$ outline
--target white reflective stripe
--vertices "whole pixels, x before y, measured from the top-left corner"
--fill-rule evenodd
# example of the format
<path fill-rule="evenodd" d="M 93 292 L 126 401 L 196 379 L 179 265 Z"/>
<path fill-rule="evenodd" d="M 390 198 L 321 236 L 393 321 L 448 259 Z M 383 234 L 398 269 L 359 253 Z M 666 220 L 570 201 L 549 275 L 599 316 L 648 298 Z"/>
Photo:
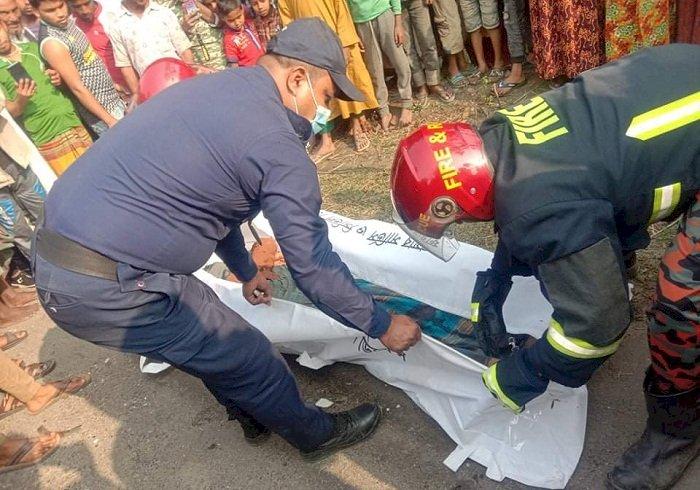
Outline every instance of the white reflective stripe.
<path fill-rule="evenodd" d="M 681 188 L 681 183 L 675 183 L 655 189 L 654 194 L 654 199 L 651 222 L 655 222 L 664 219 L 673 212 L 677 205 L 680 198 Z"/>
<path fill-rule="evenodd" d="M 673 123 L 687 117 L 697 114 L 700 110 L 700 100 L 691 103 L 687 105 L 657 116 L 649 120 L 630 125 L 625 136 L 636 138 Z"/>
<path fill-rule="evenodd" d="M 580 346 L 570 340 L 564 335 L 558 331 L 551 325 L 548 330 L 548 336 L 555 342 L 570 352 L 581 355 L 583 357 L 603 357 L 607 348 L 597 349 L 591 349 Z"/>

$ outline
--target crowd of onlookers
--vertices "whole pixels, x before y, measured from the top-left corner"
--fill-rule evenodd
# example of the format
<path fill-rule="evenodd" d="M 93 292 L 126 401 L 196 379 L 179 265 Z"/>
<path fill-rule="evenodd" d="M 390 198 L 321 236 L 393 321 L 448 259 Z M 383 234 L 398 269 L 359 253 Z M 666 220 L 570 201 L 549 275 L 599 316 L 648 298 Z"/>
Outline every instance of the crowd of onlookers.
<path fill-rule="evenodd" d="M 28 164 L 36 150 L 59 177 L 92 143 L 135 108 L 139 93 L 139 80 L 148 66 L 160 58 L 178 58 L 203 73 L 254 65 L 265 52 L 267 43 L 287 24 L 298 18 L 319 17 L 337 34 L 346 56 L 348 76 L 365 95 L 364 102 L 333 101 L 331 116 L 309 153 L 317 163 L 335 152 L 334 135 L 346 130 L 358 153 L 371 146 L 367 134 L 375 125 L 385 131 L 413 124 L 413 112 L 432 100 L 453 104 L 456 92 L 468 85 L 478 85 L 501 98 L 524 84 L 529 73 L 558 84 L 586 70 L 644 47 L 672 42 L 700 42 L 700 1 L 691 0 L 121 0 L 0 0 L 0 109 L 4 109 L 0 121 L 0 328 L 25 317 L 38 308 L 28 261 L 33 224 L 40 218 L 45 191 Z M 90 380 L 81 376 L 42 385 L 34 379 L 50 372 L 53 362 L 25 365 L 0 353 L 0 418 L 22 409 L 35 413 L 63 394 L 76 392 Z M 52 432 L 34 440 L 0 438 L 0 469 L 39 460 L 56 447 L 58 435 Z M 0 334 L 0 347 L 3 351 L 24 340 L 26 331 Z M 388 83 L 396 98 L 390 102 Z"/>

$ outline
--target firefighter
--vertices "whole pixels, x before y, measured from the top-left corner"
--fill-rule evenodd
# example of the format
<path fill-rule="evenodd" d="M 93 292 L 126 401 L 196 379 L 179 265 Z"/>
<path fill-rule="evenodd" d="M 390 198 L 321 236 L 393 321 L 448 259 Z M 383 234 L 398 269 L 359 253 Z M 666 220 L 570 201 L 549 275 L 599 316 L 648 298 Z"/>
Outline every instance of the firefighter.
<path fill-rule="evenodd" d="M 647 426 L 639 441 L 629 448 L 606 479 L 609 489 L 666 489 L 678 480 L 700 449 L 700 343 L 700 76 L 700 46 L 672 45 L 650 48 L 588 72 L 564 86 L 516 106 L 498 111 L 477 129 L 462 123 L 428 124 L 400 142 L 390 179 L 396 219 L 409 235 L 438 257 L 448 261 L 458 249 L 450 230 L 452 223 L 494 221 L 499 240 L 490 270 L 478 274 L 472 300 L 472 314 L 476 329 L 486 338 L 485 350 L 503 355 L 507 338 L 501 308 L 510 288 L 512 275 L 535 275 L 554 310 L 547 332 L 531 346 L 514 351 L 483 372 L 485 387 L 504 405 L 516 413 L 546 390 L 550 380 L 571 387 L 583 386 L 602 363 L 615 353 L 631 320 L 625 260 L 649 244 L 648 224 L 683 216 L 679 232 L 661 261 L 656 298 L 649 317 L 649 345 L 652 359 L 643 384 L 648 410 Z"/>

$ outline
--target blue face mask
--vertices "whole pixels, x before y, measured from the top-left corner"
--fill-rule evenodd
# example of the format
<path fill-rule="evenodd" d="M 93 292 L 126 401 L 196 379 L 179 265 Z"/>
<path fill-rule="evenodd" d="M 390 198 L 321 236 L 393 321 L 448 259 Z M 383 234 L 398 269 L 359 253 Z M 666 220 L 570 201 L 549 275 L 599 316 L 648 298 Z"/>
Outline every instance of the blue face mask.
<path fill-rule="evenodd" d="M 307 82 L 308 82 L 314 104 L 316 108 L 316 112 L 314 118 L 310 121 L 312 126 L 312 130 L 314 134 L 320 133 L 327 124 L 331 115 L 331 110 L 328 108 L 317 103 L 310 78 L 307 72 Z M 298 115 L 298 106 L 296 101 L 296 97 L 294 97 L 294 102 L 296 111 Z"/>

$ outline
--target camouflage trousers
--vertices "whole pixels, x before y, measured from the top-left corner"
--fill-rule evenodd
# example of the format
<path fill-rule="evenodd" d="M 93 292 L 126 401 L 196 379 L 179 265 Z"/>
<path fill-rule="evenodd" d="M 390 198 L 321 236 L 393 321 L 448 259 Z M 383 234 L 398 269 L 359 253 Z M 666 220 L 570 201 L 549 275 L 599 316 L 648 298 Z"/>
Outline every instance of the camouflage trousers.
<path fill-rule="evenodd" d="M 700 383 L 700 193 L 698 192 L 695 203 L 688 210 L 681 223 L 679 232 L 662 259 L 659 271 L 655 302 L 649 313 L 650 318 L 648 336 L 651 358 L 652 369 L 658 390 L 667 393 L 680 392 L 697 388 Z"/>

